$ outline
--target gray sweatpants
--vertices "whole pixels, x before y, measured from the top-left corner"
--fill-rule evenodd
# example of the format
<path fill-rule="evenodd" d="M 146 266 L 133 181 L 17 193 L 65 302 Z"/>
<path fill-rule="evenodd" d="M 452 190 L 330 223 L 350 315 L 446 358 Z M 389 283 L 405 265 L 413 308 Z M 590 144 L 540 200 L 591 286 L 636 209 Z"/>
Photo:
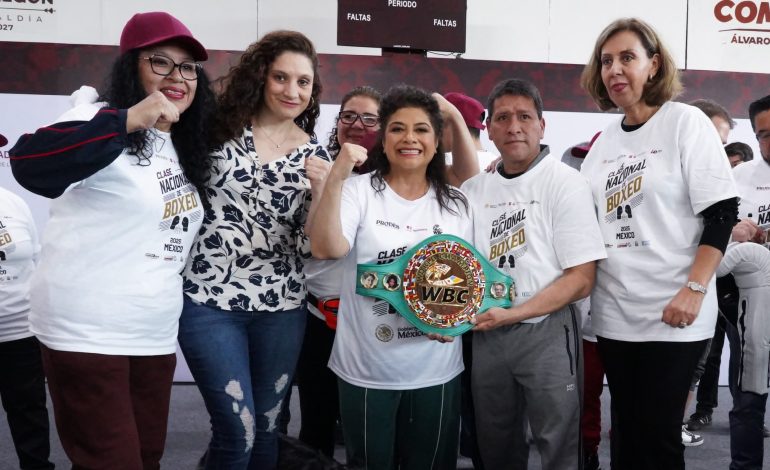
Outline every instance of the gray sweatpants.
<path fill-rule="evenodd" d="M 476 415 L 477 437 L 484 468 L 499 470 L 527 469 L 528 447 L 524 428 L 528 419 L 544 470 L 572 470 L 581 468 L 580 417 L 583 377 L 582 341 L 577 312 L 569 306 L 551 314 L 539 323 L 521 323 L 481 333 L 474 333 L 473 350 L 472 389 Z"/>

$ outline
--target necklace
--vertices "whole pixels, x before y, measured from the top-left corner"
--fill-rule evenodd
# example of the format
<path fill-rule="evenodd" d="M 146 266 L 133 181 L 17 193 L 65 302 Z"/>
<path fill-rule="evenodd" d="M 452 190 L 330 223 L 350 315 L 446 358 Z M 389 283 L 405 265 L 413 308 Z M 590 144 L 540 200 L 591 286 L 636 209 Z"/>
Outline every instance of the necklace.
<path fill-rule="evenodd" d="M 286 132 L 283 139 L 280 143 L 278 143 L 274 140 L 271 137 L 259 123 L 255 121 L 255 122 L 257 126 L 268 140 L 274 145 L 276 149 L 280 149 L 280 148 L 286 141 L 289 135 L 289 132 Z"/>

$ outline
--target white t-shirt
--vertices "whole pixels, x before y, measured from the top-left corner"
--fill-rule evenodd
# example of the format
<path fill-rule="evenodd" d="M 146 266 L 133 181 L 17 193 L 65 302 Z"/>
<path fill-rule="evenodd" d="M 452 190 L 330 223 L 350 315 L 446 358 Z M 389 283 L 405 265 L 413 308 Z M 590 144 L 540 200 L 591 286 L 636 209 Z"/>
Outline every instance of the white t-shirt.
<path fill-rule="evenodd" d="M 762 158 L 755 158 L 754 160 L 738 165 L 732 170 L 740 196 L 739 215 L 740 219 L 750 218 L 764 230 L 770 229 L 770 165 Z"/>
<path fill-rule="evenodd" d="M 197 191 L 184 175 L 168 133 L 152 130 L 154 152 L 146 165 L 137 165 L 137 157 L 123 153 L 108 166 L 84 180 L 70 186 L 63 195 L 51 201 L 50 216 L 44 234 L 39 266 L 32 280 L 30 324 L 32 332 L 49 348 L 56 350 L 118 355 L 157 355 L 174 353 L 183 297 L 181 271 L 184 267 L 192 242 L 201 225 L 203 210 Z"/>
<path fill-rule="evenodd" d="M 348 178 L 343 189 L 341 207 L 342 232 L 352 248 L 345 262 L 337 329 L 329 366 L 341 379 L 360 387 L 397 390 L 417 389 L 445 383 L 461 373 L 463 369 L 460 339 L 444 344 L 431 340 L 383 301 L 356 294 L 356 264 L 375 262 L 384 264 L 392 261 L 429 236 L 439 233 L 450 234 L 469 240 L 472 234 L 472 221 L 464 206 L 457 208 L 458 215 L 440 210 L 432 187 L 422 198 L 412 201 L 401 198 L 387 184 L 380 194 L 371 187 L 371 174 Z"/>
<path fill-rule="evenodd" d="M 492 265 L 514 278 L 517 294 L 515 305 L 524 303 L 562 275 L 565 269 L 605 257 L 587 183 L 579 173 L 547 154 L 547 146 L 541 153 L 546 155 L 526 172 L 518 177 L 507 179 L 496 172 L 482 173 L 465 182 L 462 187 L 471 202 L 474 216 L 474 245 L 488 258 Z M 545 315 L 525 320 L 526 324 L 543 321 Z"/>
<path fill-rule="evenodd" d="M 28 324 L 30 280 L 35 268 L 35 261 L 40 249 L 36 227 L 29 208 L 22 199 L 4 188 L 0 187 L 0 342 L 14 341 L 32 336 Z"/>
<path fill-rule="evenodd" d="M 320 260 L 312 258 L 305 262 L 305 277 L 308 292 L 320 299 L 331 297 L 339 297 L 345 266 L 345 262 L 346 258 L 331 260 Z M 317 306 L 309 303 L 307 305 L 309 312 L 321 320 L 325 320 L 324 315 L 318 310 Z"/>
<path fill-rule="evenodd" d="M 595 142 L 580 170 L 589 179 L 608 257 L 598 264 L 596 284 L 591 297 L 592 322 L 596 335 L 611 339 L 629 341 L 697 341 L 713 337 L 717 312 L 715 278 L 711 279 L 698 317 L 692 325 L 683 329 L 673 328 L 661 321 L 663 309 L 686 283 L 703 229 L 702 217 L 697 214 L 717 202 L 737 195 L 729 164 L 718 136 L 710 120 L 698 109 L 681 103 L 667 102 L 641 128 L 628 132 L 621 130 L 620 119 L 609 126 Z"/>

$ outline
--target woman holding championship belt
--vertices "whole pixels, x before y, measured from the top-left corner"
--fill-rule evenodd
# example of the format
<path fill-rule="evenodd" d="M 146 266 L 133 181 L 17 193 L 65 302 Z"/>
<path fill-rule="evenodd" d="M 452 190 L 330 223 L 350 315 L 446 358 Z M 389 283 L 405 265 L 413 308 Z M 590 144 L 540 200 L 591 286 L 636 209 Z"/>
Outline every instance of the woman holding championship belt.
<path fill-rule="evenodd" d="M 681 433 L 685 402 L 695 366 L 714 330 L 717 312 L 714 276 L 737 218 L 737 193 L 722 144 L 712 122 L 696 108 L 671 101 L 682 90 L 675 61 L 650 25 L 636 19 L 620 19 L 612 23 L 600 34 L 580 82 L 603 111 L 618 107 L 624 115 L 604 130 L 591 148 L 580 171 L 589 179 L 608 257 L 598 263 L 596 283 L 591 297 L 592 319 L 612 398 L 613 418 L 613 469 L 684 469 L 684 460 Z"/>
<path fill-rule="evenodd" d="M 348 143 L 343 145 L 327 179 L 311 236 L 312 253 L 318 259 L 341 258 L 349 254 L 344 274 L 336 336 L 329 365 L 339 378 L 340 407 L 349 465 L 378 469 L 390 469 L 397 465 L 404 469 L 455 468 L 459 419 L 459 375 L 463 368 L 460 341 L 444 344 L 430 340 L 401 316 L 390 312 L 386 302 L 355 294 L 356 287 L 365 281 L 356 277 L 356 264 L 374 262 L 386 265 L 430 235 L 441 233 L 468 238 L 473 234 L 465 196 L 447 183 L 440 141 L 445 124 L 436 99 L 414 87 L 400 86 L 391 89 L 383 99 L 380 109 L 382 137 L 368 161 L 372 173 L 348 178 L 355 167 L 368 160 L 364 147 Z M 470 136 L 458 112 L 445 122 L 463 145 L 473 146 Z M 365 280 L 381 286 L 386 275 Z"/>

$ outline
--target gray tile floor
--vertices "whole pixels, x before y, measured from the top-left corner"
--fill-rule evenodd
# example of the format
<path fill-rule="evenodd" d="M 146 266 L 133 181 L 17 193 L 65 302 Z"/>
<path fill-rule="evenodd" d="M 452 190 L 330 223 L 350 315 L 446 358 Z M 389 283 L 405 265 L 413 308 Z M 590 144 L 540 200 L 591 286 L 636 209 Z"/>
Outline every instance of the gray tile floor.
<path fill-rule="evenodd" d="M 194 385 L 181 384 L 173 386 L 168 437 L 162 466 L 167 469 L 192 470 L 206 447 L 209 436 L 208 417 L 197 389 Z M 713 424 L 702 432 L 705 442 L 701 447 L 686 448 L 685 455 L 688 469 L 693 470 L 727 469 L 729 465 L 729 434 L 727 414 L 729 410 L 730 396 L 727 387 L 720 387 L 719 396 L 720 407 L 715 411 Z M 17 469 L 18 465 L 5 419 L 0 418 L 0 470 Z M 609 469 L 609 456 L 607 432 L 609 394 L 606 388 L 602 396 L 604 422 L 600 458 L 604 469 Z M 52 433 L 52 458 L 57 467 L 64 469 L 70 466 L 53 428 Z M 289 427 L 289 435 L 298 435 L 300 417 L 299 406 L 295 399 L 292 403 L 292 421 Z M 541 469 L 536 449 L 532 449 L 530 456 L 530 469 Z M 766 440 L 765 465 L 770 464 L 770 439 Z M 471 468 L 470 460 L 459 459 L 458 468 Z M 344 461 L 344 448 L 338 447 L 336 454 L 338 460 Z"/>

